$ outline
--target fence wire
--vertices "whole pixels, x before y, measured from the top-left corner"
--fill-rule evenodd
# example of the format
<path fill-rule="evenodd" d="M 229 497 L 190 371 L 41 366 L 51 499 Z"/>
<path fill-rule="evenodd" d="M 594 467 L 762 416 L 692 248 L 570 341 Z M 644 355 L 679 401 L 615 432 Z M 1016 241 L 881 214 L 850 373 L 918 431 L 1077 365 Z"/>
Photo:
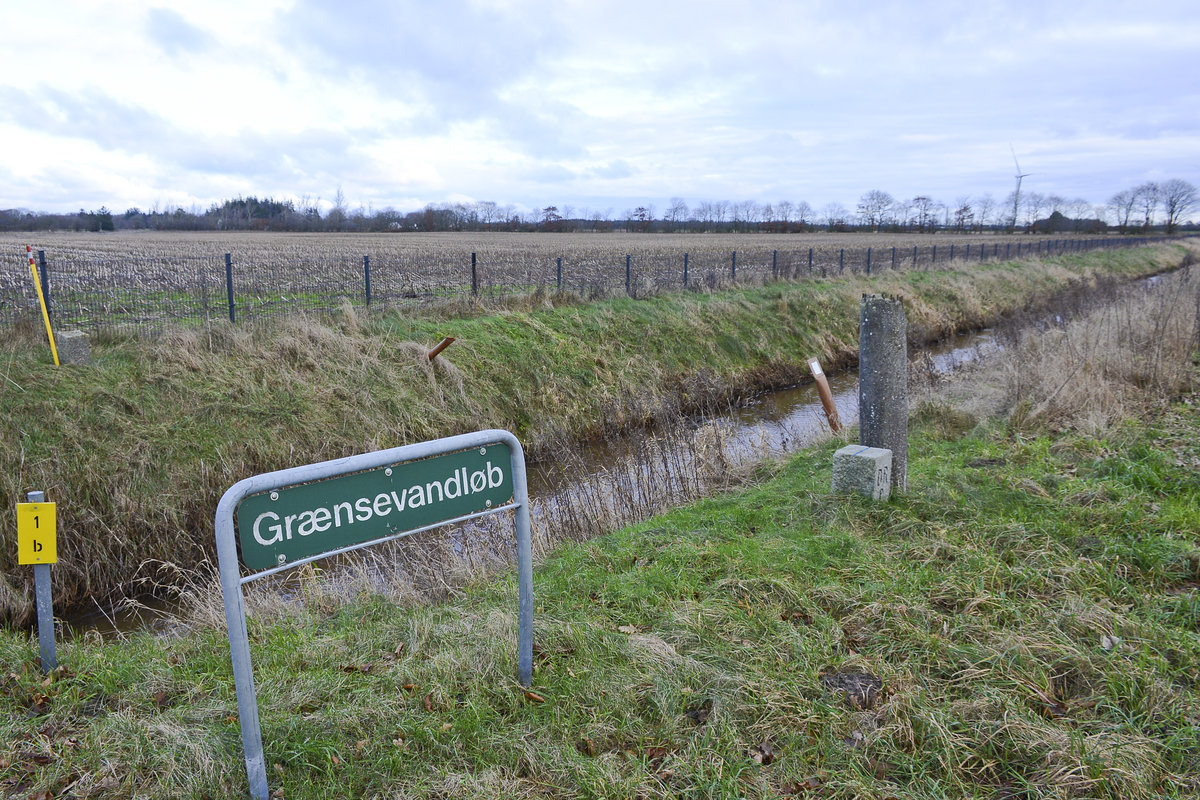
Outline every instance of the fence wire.
<path fill-rule="evenodd" d="M 358 305 L 434 302 L 451 298 L 488 297 L 536 292 L 567 292 L 590 298 L 627 294 L 636 297 L 687 289 L 712 290 L 784 280 L 804 280 L 897 270 L 931 269 L 954 261 L 960 265 L 1137 246 L 1160 239 L 1123 237 L 974 243 L 858 248 L 818 247 L 782 250 L 752 249 L 723 253 L 638 253 L 486 260 L 473 254 L 470 260 L 441 258 L 433 253 L 398 256 L 349 255 L 275 259 L 261 255 L 128 257 L 118 259 L 40 251 L 37 259 L 52 321 L 58 329 L 113 330 L 156 333 L 169 325 L 264 319 L 297 313 L 334 311 L 347 302 Z M 38 320 L 38 301 L 25 252 L 0 252 L 0 325 L 11 326 Z"/>

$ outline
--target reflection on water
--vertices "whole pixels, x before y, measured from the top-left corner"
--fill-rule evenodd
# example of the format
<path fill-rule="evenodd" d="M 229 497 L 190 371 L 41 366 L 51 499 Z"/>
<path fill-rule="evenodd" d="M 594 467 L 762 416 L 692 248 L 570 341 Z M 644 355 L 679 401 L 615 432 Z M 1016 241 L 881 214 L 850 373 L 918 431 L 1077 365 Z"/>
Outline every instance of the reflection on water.
<path fill-rule="evenodd" d="M 808 446 L 829 435 L 829 428 L 814 382 L 757 395 L 724 413 L 693 419 L 694 428 L 717 428 L 729 467 L 788 454 Z M 531 497 L 545 501 L 581 482 L 593 480 L 599 476 L 636 469 L 645 458 L 643 433 L 636 432 L 626 437 L 617 437 L 581 446 L 579 461 L 569 470 L 559 463 L 536 463 L 530 465 Z M 945 375 L 997 352 L 1002 348 L 987 330 L 980 332 L 960 335 L 919 351 L 913 361 L 913 368 L 937 375 Z M 827 375 L 840 419 L 850 425 L 858 424 L 858 372 L 853 369 Z"/>

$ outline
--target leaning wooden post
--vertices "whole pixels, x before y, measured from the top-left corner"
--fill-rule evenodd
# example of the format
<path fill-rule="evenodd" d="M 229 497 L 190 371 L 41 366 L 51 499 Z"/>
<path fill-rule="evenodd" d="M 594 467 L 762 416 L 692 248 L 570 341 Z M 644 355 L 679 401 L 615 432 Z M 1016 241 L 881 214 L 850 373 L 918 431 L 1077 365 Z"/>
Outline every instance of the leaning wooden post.
<path fill-rule="evenodd" d="M 818 359 L 810 357 L 809 362 L 810 370 L 818 389 L 818 394 L 832 432 L 837 434 L 842 428 L 839 416 L 828 381 L 821 367 Z"/>
<path fill-rule="evenodd" d="M 906 319 L 902 302 L 898 299 L 864 293 L 860 309 L 859 366 L 859 393 L 860 443 L 865 446 L 892 450 L 891 486 L 893 490 L 904 491 L 907 486 L 907 362 Z"/>

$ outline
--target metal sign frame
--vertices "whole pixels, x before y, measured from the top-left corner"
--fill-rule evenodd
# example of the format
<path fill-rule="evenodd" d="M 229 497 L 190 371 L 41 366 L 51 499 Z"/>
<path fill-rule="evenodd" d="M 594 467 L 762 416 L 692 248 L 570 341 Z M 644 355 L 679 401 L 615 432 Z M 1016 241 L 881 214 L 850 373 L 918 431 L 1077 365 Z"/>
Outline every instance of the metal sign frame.
<path fill-rule="evenodd" d="M 523 448 L 515 436 L 508 431 L 492 429 L 261 474 L 242 480 L 227 490 L 218 504 L 215 516 L 216 545 L 249 787 L 254 800 L 268 800 L 265 759 L 249 647 L 243 588 L 247 583 L 305 563 L 398 539 L 418 532 L 510 510 L 514 511 L 517 542 L 519 624 L 518 629 L 518 678 L 522 686 L 528 687 L 532 679 L 533 599 L 532 590 L 532 554 L 528 491 Z M 509 447 L 513 491 L 512 502 L 342 547 L 243 576 L 238 551 L 235 514 L 240 503 L 252 495 L 376 469 L 487 446 L 500 443 Z"/>

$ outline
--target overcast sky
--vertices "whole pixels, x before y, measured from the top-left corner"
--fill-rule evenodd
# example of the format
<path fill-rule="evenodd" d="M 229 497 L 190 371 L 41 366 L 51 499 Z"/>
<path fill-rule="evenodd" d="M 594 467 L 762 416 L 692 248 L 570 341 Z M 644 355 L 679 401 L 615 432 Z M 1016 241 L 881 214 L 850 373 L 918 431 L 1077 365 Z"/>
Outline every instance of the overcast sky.
<path fill-rule="evenodd" d="M 0 207 L 66 211 L 207 205 L 239 195 L 331 202 L 340 187 L 349 208 L 414 210 L 428 203 L 485 200 L 531 208 L 554 205 L 619 213 L 649 202 L 662 214 L 669 199 L 841 203 L 852 209 L 867 190 L 882 189 L 901 199 L 924 193 L 945 202 L 990 191 L 999 201 L 1014 188 L 1014 147 L 1028 190 L 1103 203 L 1118 189 L 1177 176 L 1200 186 L 1200 4 L 1193 0 L 1146 3 L 1043 0 L 1039 2 L 696 2 L 534 2 L 359 0 L 210 0 L 182 3 L 5 0 L 0 15 L 6 45 L 0 52 Z"/>

